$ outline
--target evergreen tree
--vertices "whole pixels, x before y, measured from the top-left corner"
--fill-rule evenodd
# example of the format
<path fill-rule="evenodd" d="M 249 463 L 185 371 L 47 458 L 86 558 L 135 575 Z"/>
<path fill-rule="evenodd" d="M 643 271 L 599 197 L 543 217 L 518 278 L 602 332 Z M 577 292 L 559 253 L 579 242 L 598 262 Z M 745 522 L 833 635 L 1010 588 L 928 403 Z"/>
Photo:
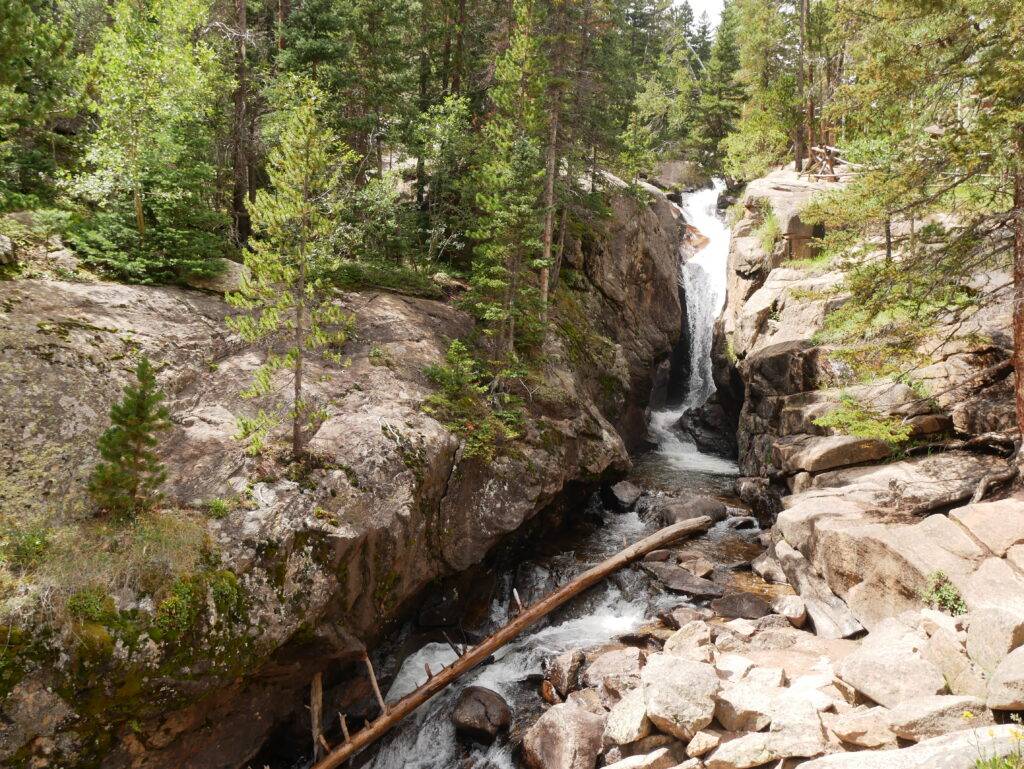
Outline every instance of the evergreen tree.
<path fill-rule="evenodd" d="M 304 395 L 304 375 L 307 356 L 316 351 L 337 362 L 351 319 L 337 306 L 330 276 L 336 261 L 330 249 L 335 217 L 347 215 L 340 177 L 353 166 L 354 156 L 320 120 L 317 110 L 322 97 L 309 81 L 289 79 L 286 90 L 301 100 L 280 112 L 279 143 L 269 157 L 269 189 L 259 191 L 250 210 L 254 232 L 244 261 L 250 272 L 240 291 L 228 297 L 231 304 L 247 312 L 228 320 L 230 327 L 251 343 L 282 336 L 289 348 L 282 354 L 271 352 L 255 374 L 252 387 L 244 394 L 254 397 L 270 396 L 275 390 L 272 380 L 277 371 L 288 370 L 292 383 L 292 404 L 288 413 L 292 428 L 292 454 L 297 458 L 303 454 L 306 428 L 316 419 L 316 411 Z M 259 451 L 268 432 L 279 421 L 279 410 L 262 411 L 255 420 L 242 420 L 242 432 L 252 439 L 252 449 Z"/>
<path fill-rule="evenodd" d="M 155 506 L 160 500 L 159 489 L 167 476 L 155 450 L 158 443 L 157 434 L 170 426 L 168 409 L 162 405 L 163 395 L 157 386 L 154 371 L 148 359 L 143 356 L 138 363 L 135 373 L 137 385 L 126 385 L 122 401 L 113 405 L 110 412 L 111 426 L 99 439 L 98 447 L 102 461 L 93 471 L 88 488 L 100 510 L 119 519 L 131 519 Z"/>
<path fill-rule="evenodd" d="M 726 1 L 706 66 L 701 73 L 698 98 L 694 113 L 694 122 L 689 143 L 690 153 L 701 166 L 714 175 L 722 172 L 723 141 L 734 129 L 743 101 L 743 91 L 736 78 L 739 67 L 739 52 L 736 40 L 736 22 L 732 4 Z"/>
<path fill-rule="evenodd" d="M 216 52 L 198 33 L 207 21 L 207 5 L 199 0 L 145 0 L 140 3 L 123 0 L 112 7 L 113 22 L 103 32 L 89 60 L 92 98 L 89 107 L 98 122 L 85 154 L 88 171 L 75 179 L 75 191 L 98 206 L 101 212 L 75 237 L 75 244 L 86 258 L 124 280 L 146 283 L 174 281 L 190 274 L 208 275 L 215 271 L 224 245 L 221 229 L 227 222 L 212 201 L 216 175 L 212 160 L 212 122 L 216 100 L 227 89 Z"/>

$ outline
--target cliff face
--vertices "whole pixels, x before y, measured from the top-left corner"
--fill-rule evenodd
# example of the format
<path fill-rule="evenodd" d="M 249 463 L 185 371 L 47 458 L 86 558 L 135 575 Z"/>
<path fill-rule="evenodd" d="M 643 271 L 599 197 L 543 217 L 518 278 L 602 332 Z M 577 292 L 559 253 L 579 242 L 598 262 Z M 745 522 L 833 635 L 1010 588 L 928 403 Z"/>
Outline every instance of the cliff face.
<path fill-rule="evenodd" d="M 423 368 L 441 360 L 450 340 L 468 334 L 471 320 L 449 304 L 379 292 L 349 293 L 343 300 L 356 329 L 343 365 L 314 360 L 306 379 L 324 417 L 309 446 L 317 461 L 296 471 L 271 458 L 249 457 L 236 437 L 238 415 L 253 415 L 257 405 L 240 396 L 263 354 L 241 344 L 223 325 L 228 308 L 217 296 L 192 291 L 37 278 L 0 282 L 0 510 L 5 527 L 46 526 L 53 536 L 93 536 L 84 490 L 109 407 L 128 378 L 135 353 L 144 352 L 157 364 L 174 423 L 161 449 L 168 471 L 165 508 L 200 533 L 205 556 L 187 575 L 170 569 L 157 589 L 128 574 L 118 590 L 102 590 L 95 607 L 74 605 L 57 624 L 48 595 L 95 595 L 93 553 L 84 552 L 78 577 L 60 585 L 25 570 L 4 604 L 10 642 L 3 658 L 0 759 L 4 764 L 131 767 L 232 767 L 248 761 L 275 727 L 301 710 L 311 676 L 323 670 L 345 670 L 434 580 L 476 564 L 495 544 L 552 503 L 628 466 L 627 448 L 643 439 L 643 417 L 655 367 L 669 355 L 681 327 L 677 280 L 681 227 L 664 198 L 645 206 L 618 196 L 610 219 L 573 247 L 553 320 L 564 332 L 554 335 L 543 380 L 527 398 L 523 439 L 492 462 L 463 458 L 459 439 L 420 408 L 432 390 Z M 367 694 L 342 674 L 327 692 L 328 705 Z"/>
<path fill-rule="evenodd" d="M 843 273 L 806 253 L 791 253 L 811 230 L 800 221 L 800 206 L 816 188 L 789 171 L 779 171 L 749 186 L 730 255 L 730 296 L 723 328 L 733 355 L 719 364 L 732 370 L 743 382 L 737 433 L 742 474 L 737 489 L 769 520 L 775 521 L 769 559 L 778 558 L 791 582 L 805 598 L 819 632 L 845 635 L 921 605 L 921 596 L 936 571 L 947 575 L 972 612 L 995 602 L 1014 605 L 1024 599 L 1024 573 L 1006 558 L 1006 549 L 978 539 L 978 521 L 991 515 L 985 505 L 946 512 L 968 501 L 984 477 L 1006 472 L 1008 450 L 1016 434 L 1013 401 L 1010 276 L 979 274 L 978 287 L 992 293 L 986 306 L 954 327 L 937 328 L 913 352 L 917 363 L 903 375 L 886 375 L 888 360 L 868 360 L 880 372 L 871 376 L 838 346 L 821 341 L 826 314 L 850 300 L 842 290 Z M 816 420 L 836 410 L 846 398 L 865 404 L 878 419 L 891 419 L 911 429 L 911 439 L 929 450 L 898 452 L 886 441 L 819 425 Z M 1024 501 L 1012 498 L 991 505 L 1024 516 Z M 766 217 L 778 222 L 778 240 L 763 237 Z M 1024 628 L 1024 614 L 1014 621 Z"/>

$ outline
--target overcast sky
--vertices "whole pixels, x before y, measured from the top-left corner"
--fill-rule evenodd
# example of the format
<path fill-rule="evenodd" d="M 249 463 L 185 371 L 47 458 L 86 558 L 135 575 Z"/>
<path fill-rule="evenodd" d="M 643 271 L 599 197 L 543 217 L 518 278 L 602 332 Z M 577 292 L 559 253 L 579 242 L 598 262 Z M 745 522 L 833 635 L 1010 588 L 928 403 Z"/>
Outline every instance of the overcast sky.
<path fill-rule="evenodd" d="M 701 14 L 706 12 L 714 25 L 716 25 L 719 19 L 723 5 L 723 0 L 688 0 L 689 4 L 693 8 L 695 18 L 699 19 Z M 677 0 L 677 4 L 681 4 L 687 0 Z"/>

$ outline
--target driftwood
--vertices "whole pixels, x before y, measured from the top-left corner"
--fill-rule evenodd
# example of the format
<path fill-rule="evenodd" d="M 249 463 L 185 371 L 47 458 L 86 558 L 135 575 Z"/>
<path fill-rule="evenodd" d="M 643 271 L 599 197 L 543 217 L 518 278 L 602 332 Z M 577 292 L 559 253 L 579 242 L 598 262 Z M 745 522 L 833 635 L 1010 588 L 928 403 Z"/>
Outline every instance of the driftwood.
<path fill-rule="evenodd" d="M 707 530 L 711 524 L 711 518 L 703 516 L 666 527 L 592 568 L 534 605 L 525 609 L 511 622 L 479 644 L 469 649 L 452 664 L 433 674 L 425 683 L 402 699 L 388 707 L 378 719 L 359 732 L 348 737 L 345 742 L 314 765 L 313 769 L 335 769 L 361 750 L 377 741 L 406 717 L 436 694 L 485 661 L 496 651 L 514 639 L 523 631 L 563 604 L 625 566 L 641 558 L 648 553 L 690 534 Z"/>

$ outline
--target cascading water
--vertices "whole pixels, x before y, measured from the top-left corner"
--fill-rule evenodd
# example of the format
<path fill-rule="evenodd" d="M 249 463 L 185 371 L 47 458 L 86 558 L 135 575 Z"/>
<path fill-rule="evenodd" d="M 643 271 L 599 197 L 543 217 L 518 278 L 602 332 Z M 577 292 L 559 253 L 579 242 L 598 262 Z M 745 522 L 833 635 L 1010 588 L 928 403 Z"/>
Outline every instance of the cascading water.
<path fill-rule="evenodd" d="M 651 434 L 658 446 L 657 452 L 671 467 L 680 472 L 694 471 L 713 474 L 732 475 L 738 470 L 734 462 L 704 454 L 674 427 L 687 409 L 701 407 L 715 391 L 711 360 L 714 326 L 723 309 L 726 297 L 727 265 L 730 237 L 729 229 L 717 212 L 718 199 L 725 186 L 721 180 L 715 180 L 712 188 L 691 193 L 684 198 L 682 210 L 685 221 L 707 239 L 707 243 L 680 266 L 680 282 L 684 290 L 690 355 L 689 366 L 690 376 L 686 395 L 680 405 L 652 413 L 649 426 Z"/>

